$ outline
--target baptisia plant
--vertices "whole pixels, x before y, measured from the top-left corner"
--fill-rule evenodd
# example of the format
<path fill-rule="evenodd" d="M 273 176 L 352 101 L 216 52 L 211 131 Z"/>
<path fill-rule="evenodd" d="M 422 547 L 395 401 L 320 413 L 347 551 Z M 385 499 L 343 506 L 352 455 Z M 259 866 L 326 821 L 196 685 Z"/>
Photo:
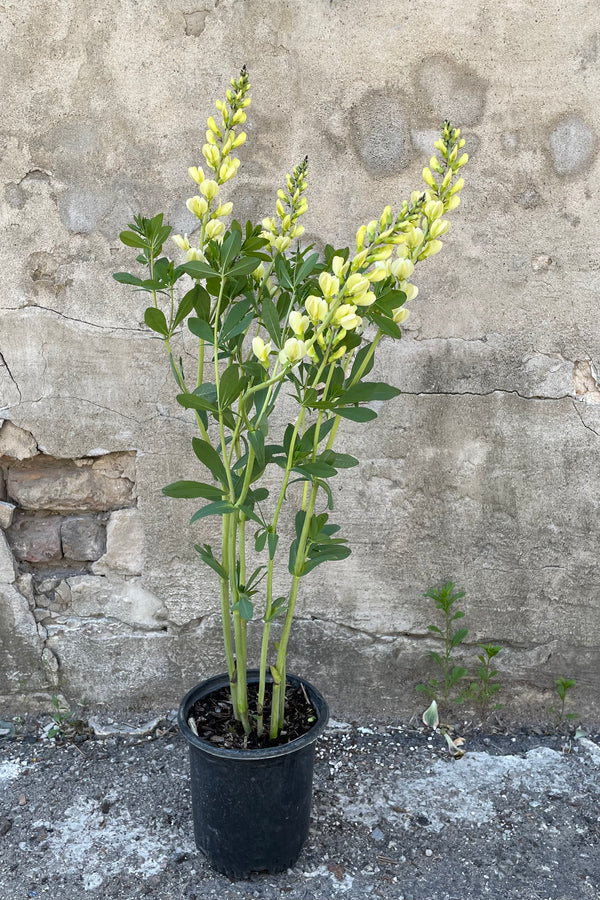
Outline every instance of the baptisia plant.
<path fill-rule="evenodd" d="M 223 100 L 216 101 L 217 118 L 209 117 L 202 165 L 188 170 L 198 192 L 186 204 L 198 221 L 193 235 L 175 235 L 171 240 L 186 258 L 176 262 L 162 252 L 171 231 L 160 214 L 148 219 L 139 215 L 120 237 L 124 244 L 137 249 L 145 274 L 116 273 L 115 278 L 151 295 L 144 322 L 163 342 L 178 390 L 177 403 L 193 412 L 200 434 L 192 440 L 194 452 L 210 478 L 178 481 L 162 489 L 169 498 L 199 498 L 205 502 L 190 519 L 196 535 L 202 535 L 200 520 L 210 516 L 222 518 L 220 547 L 198 542 L 195 551 L 219 579 L 224 645 L 234 719 L 246 735 L 255 730 L 262 742 L 277 738 L 285 718 L 285 689 L 287 649 L 301 580 L 322 563 L 345 559 L 351 552 L 337 525 L 328 520 L 333 504 L 330 480 L 359 461 L 333 448 L 341 421 L 367 423 L 378 417 L 370 402 L 390 400 L 400 391 L 384 382 L 367 381 L 381 340 L 401 338 L 400 324 L 410 315 L 405 305 L 418 295 L 411 278 L 418 264 L 439 252 L 450 224 L 444 215 L 458 206 L 463 181 L 458 172 L 467 161 L 459 131 L 446 121 L 429 166 L 423 170 L 424 187 L 394 211 L 387 205 L 379 218 L 358 227 L 355 250 L 325 248 L 324 258 L 299 241 L 304 231 L 301 219 L 306 212 L 307 158 L 297 165 L 277 194 L 274 215 L 257 224 L 225 223 L 233 204 L 222 197 L 240 165 L 235 152 L 247 140 L 242 127 L 250 101 L 248 76 L 244 67 Z M 263 623 L 256 708 L 249 709 L 247 682 L 247 624 L 258 619 Z M 295 512 L 293 541 L 284 552 L 279 539 L 281 518 L 297 494 L 288 490 L 295 481 L 304 484 Z M 186 327 L 197 339 L 197 362 L 191 367 L 173 351 L 173 339 Z M 295 418 L 284 426 L 281 421 L 281 400 L 291 393 L 295 400 Z M 263 563 L 250 571 L 246 553 L 249 538 Z M 288 566 L 282 583 L 276 560 L 285 554 Z M 283 623 L 275 643 L 271 631 L 277 616 Z"/>

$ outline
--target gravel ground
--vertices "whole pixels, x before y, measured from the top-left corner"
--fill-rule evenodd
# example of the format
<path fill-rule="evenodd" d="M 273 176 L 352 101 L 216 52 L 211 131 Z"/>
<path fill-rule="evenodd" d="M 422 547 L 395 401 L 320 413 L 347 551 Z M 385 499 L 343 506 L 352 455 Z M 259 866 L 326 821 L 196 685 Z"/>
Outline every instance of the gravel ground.
<path fill-rule="evenodd" d="M 210 871 L 193 844 L 186 745 L 174 728 L 165 721 L 149 735 L 76 736 L 78 743 L 49 741 L 37 722 L 19 723 L 16 736 L 0 740 L 0 897 L 4 900 L 28 898 L 130 900 L 140 897 L 174 900 L 260 898 L 264 900 L 338 897 L 414 900 L 596 900 L 600 895 L 600 735 L 593 733 L 576 741 L 556 734 L 508 733 L 466 733 L 466 754 L 460 759 L 451 759 L 439 737 L 408 726 L 378 728 L 334 723 L 321 741 L 317 753 L 312 831 L 296 867 L 277 877 L 257 874 L 245 881 L 231 881 Z"/>

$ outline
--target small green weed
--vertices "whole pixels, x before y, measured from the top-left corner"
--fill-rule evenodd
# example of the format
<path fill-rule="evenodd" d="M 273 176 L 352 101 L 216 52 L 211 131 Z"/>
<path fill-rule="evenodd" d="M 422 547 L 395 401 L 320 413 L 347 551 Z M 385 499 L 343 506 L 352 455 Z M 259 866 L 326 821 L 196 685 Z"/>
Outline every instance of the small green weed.
<path fill-rule="evenodd" d="M 415 689 L 426 694 L 432 701 L 448 703 L 452 690 L 463 677 L 467 676 L 467 670 L 463 667 L 452 665 L 451 657 L 454 650 L 466 637 L 469 630 L 465 627 L 455 628 L 452 623 L 459 619 L 464 617 L 465 613 L 454 608 L 455 602 L 466 595 L 464 591 L 456 591 L 453 583 L 449 581 L 438 590 L 431 588 L 423 596 L 434 600 L 436 609 L 442 613 L 444 619 L 442 629 L 436 625 L 429 625 L 428 630 L 442 637 L 444 648 L 443 654 L 436 651 L 430 651 L 430 656 L 442 671 L 442 681 L 432 677 L 426 684 L 419 684 Z"/>
<path fill-rule="evenodd" d="M 504 704 L 498 703 L 492 704 L 492 700 L 499 691 L 501 686 L 499 682 L 494 680 L 498 674 L 498 670 L 493 668 L 492 660 L 504 649 L 500 646 L 489 644 L 479 644 L 479 648 L 484 651 L 477 656 L 479 663 L 476 670 L 477 680 L 471 682 L 469 686 L 458 699 L 459 701 L 472 700 L 480 710 L 483 719 L 487 718 L 491 711 L 502 709 Z"/>
<path fill-rule="evenodd" d="M 575 712 L 565 712 L 565 708 L 568 692 L 577 685 L 575 678 L 565 678 L 561 676 L 555 682 L 555 689 L 561 702 L 559 708 L 549 707 L 549 711 L 555 716 L 557 727 L 577 718 L 579 714 Z"/>
<path fill-rule="evenodd" d="M 62 706 L 58 697 L 53 694 L 51 698 L 54 709 L 52 716 L 54 724 L 48 732 L 48 738 L 64 738 L 70 725 L 74 722 L 74 716 L 70 709 Z"/>

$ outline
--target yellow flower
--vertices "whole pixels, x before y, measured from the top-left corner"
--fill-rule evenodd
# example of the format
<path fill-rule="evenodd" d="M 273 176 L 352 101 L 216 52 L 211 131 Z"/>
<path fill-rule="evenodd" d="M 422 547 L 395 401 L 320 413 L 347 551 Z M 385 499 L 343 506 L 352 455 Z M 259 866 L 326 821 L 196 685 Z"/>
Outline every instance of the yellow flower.
<path fill-rule="evenodd" d="M 261 262 L 257 267 L 257 268 L 252 271 L 251 276 L 256 282 L 260 282 L 264 278 L 265 272 L 265 265 Z"/>
<path fill-rule="evenodd" d="M 289 323 L 296 337 L 303 338 L 307 328 L 310 324 L 310 320 L 308 316 L 304 315 L 297 311 L 291 311 L 289 318 Z"/>
<path fill-rule="evenodd" d="M 312 321 L 315 322 L 324 320 L 328 311 L 328 305 L 325 300 L 316 296 L 310 295 L 305 302 L 305 307 Z"/>
<path fill-rule="evenodd" d="M 172 239 L 173 241 L 179 249 L 186 251 L 190 250 L 190 246 L 187 233 L 184 236 L 180 235 L 173 235 Z"/>
<path fill-rule="evenodd" d="M 423 179 L 427 185 L 433 189 L 437 189 L 437 184 L 429 168 L 425 167 L 423 170 L 422 175 Z"/>
<path fill-rule="evenodd" d="M 447 232 L 450 228 L 451 223 L 448 220 L 438 219 L 434 222 L 433 222 L 429 231 L 429 238 L 437 238 L 441 236 Z"/>
<path fill-rule="evenodd" d="M 415 249 L 421 245 L 423 241 L 424 233 L 421 228 L 413 226 L 407 235 L 406 245 L 410 248 Z"/>
<path fill-rule="evenodd" d="M 246 132 L 242 132 L 232 141 L 232 146 L 234 149 L 244 144 L 247 138 Z"/>
<path fill-rule="evenodd" d="M 329 362 L 332 362 L 340 358 L 345 355 L 346 351 L 346 346 L 342 345 L 329 356 Z"/>
<path fill-rule="evenodd" d="M 347 270 L 348 265 L 341 256 L 334 256 L 331 262 L 331 267 L 333 272 L 335 276 L 339 278 L 343 276 Z"/>
<path fill-rule="evenodd" d="M 199 248 L 194 248 L 190 247 L 186 253 L 186 261 L 192 261 L 199 260 L 204 261 L 205 259 L 204 255 Z"/>
<path fill-rule="evenodd" d="M 407 302 L 415 299 L 418 293 L 418 288 L 414 285 L 410 283 L 401 286 L 401 290 L 406 294 L 407 298 Z"/>
<path fill-rule="evenodd" d="M 208 118 L 207 123 L 208 127 L 217 137 L 221 137 L 221 132 L 218 127 L 213 117 L 212 116 Z"/>
<path fill-rule="evenodd" d="M 265 344 L 262 338 L 257 336 L 252 339 L 252 345 L 253 353 L 262 364 L 267 368 L 269 367 L 269 361 L 268 357 L 271 350 L 271 341 Z"/>
<path fill-rule="evenodd" d="M 418 259 L 421 260 L 427 259 L 429 257 L 435 255 L 441 251 L 443 244 L 440 240 L 433 240 L 428 243 L 426 247 L 419 255 Z"/>
<path fill-rule="evenodd" d="M 365 307 L 372 305 L 376 301 L 376 297 L 373 291 L 367 291 L 362 294 L 353 298 L 353 302 L 356 306 Z"/>
<path fill-rule="evenodd" d="M 211 200 L 218 195 L 219 191 L 219 186 L 216 181 L 209 179 L 205 179 L 200 185 L 200 190 L 203 195 L 209 200 Z"/>
<path fill-rule="evenodd" d="M 365 292 L 369 289 L 369 279 L 358 273 L 353 273 L 347 280 L 345 286 L 344 293 L 351 296 L 363 294 Z"/>
<path fill-rule="evenodd" d="M 219 151 L 217 147 L 207 142 L 202 148 L 202 152 L 209 165 L 214 170 L 219 163 Z"/>
<path fill-rule="evenodd" d="M 224 216 L 230 215 L 233 209 L 233 203 L 230 201 L 219 205 L 215 210 L 213 214 L 215 217 Z"/>
<path fill-rule="evenodd" d="M 410 311 L 401 307 L 393 311 L 393 320 L 396 324 L 400 324 L 406 320 L 410 316 Z"/>
<path fill-rule="evenodd" d="M 373 269 L 367 273 L 367 277 L 370 283 L 375 283 L 385 279 L 385 278 L 389 277 L 390 271 L 390 264 L 385 261 L 377 262 Z"/>
<path fill-rule="evenodd" d="M 423 208 L 423 212 L 427 219 L 431 222 L 438 219 L 443 215 L 444 207 L 442 201 L 436 200 L 438 201 L 430 201 L 426 203 Z"/>
<path fill-rule="evenodd" d="M 356 307 L 350 304 L 342 304 L 336 311 L 333 318 L 334 323 L 340 326 L 347 331 L 351 330 L 362 324 L 362 319 L 356 315 Z"/>
<path fill-rule="evenodd" d="M 304 341 L 293 338 L 289 338 L 285 343 L 283 348 L 279 354 L 279 361 L 283 366 L 290 365 L 294 366 L 298 364 L 306 354 L 306 347 Z"/>
<path fill-rule="evenodd" d="M 225 226 L 223 222 L 217 219 L 214 219 L 207 223 L 206 230 L 206 234 L 209 239 L 214 239 L 222 235 L 225 230 Z"/>
<path fill-rule="evenodd" d="M 197 183 L 200 184 L 205 180 L 205 178 L 202 168 L 195 167 L 188 168 L 189 177 Z"/>
<path fill-rule="evenodd" d="M 208 209 L 207 201 L 202 197 L 197 195 L 187 200 L 186 205 L 189 210 L 198 218 L 201 219 Z"/>
<path fill-rule="evenodd" d="M 364 246 L 364 242 L 367 231 L 367 227 L 364 225 L 358 229 L 356 236 L 356 249 L 357 253 L 363 250 Z"/>
<path fill-rule="evenodd" d="M 230 179 L 235 175 L 240 164 L 240 160 L 236 158 L 232 158 L 223 162 L 219 169 L 218 176 L 222 184 L 223 183 Z"/>
<path fill-rule="evenodd" d="M 460 198 L 458 194 L 452 196 L 447 200 L 445 201 L 444 206 L 446 211 L 450 211 L 456 208 L 460 203 Z"/>
<path fill-rule="evenodd" d="M 412 274 L 414 270 L 414 263 L 408 258 L 394 260 L 391 265 L 391 271 L 395 278 L 402 281 L 408 279 Z"/>
<path fill-rule="evenodd" d="M 319 284 L 325 298 L 330 299 L 339 292 L 339 279 L 327 272 L 322 272 L 319 276 Z"/>

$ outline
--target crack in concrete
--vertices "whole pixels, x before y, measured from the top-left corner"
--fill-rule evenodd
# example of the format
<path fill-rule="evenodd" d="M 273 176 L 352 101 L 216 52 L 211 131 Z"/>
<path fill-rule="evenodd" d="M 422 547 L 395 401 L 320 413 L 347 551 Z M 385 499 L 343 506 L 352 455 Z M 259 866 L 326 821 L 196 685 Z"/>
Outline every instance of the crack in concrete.
<path fill-rule="evenodd" d="M 19 396 L 19 403 L 22 402 L 22 395 L 21 391 L 17 382 L 12 374 L 11 370 L 3 354 L 0 351 L 0 365 L 3 365 L 5 367 L 10 379 L 15 386 Z M 8 406 L 6 407 L 1 407 L 4 409 L 9 409 L 13 407 Z"/>
<path fill-rule="evenodd" d="M 572 394 L 564 394 L 556 397 L 552 397 L 541 395 L 526 395 L 522 394 L 516 389 L 510 390 L 497 388 L 486 392 L 466 391 L 412 391 L 402 390 L 401 393 L 406 396 L 463 396 L 486 397 L 496 394 L 503 394 L 512 395 L 525 400 L 544 401 L 557 402 L 566 399 L 573 399 Z"/>
<path fill-rule="evenodd" d="M 16 184 L 19 186 L 25 181 L 29 178 L 37 174 L 45 176 L 44 180 L 48 179 L 49 180 L 54 177 L 52 172 L 36 166 L 27 171 Z"/>
<path fill-rule="evenodd" d="M 576 399 L 572 399 L 573 407 L 577 413 L 582 425 L 588 430 L 594 434 L 595 436 L 600 437 L 600 432 L 597 431 L 585 422 L 581 411 L 578 407 Z"/>
<path fill-rule="evenodd" d="M 0 311 L 6 311 L 8 312 L 25 309 L 37 309 L 50 312 L 67 320 L 103 330 L 111 331 L 122 331 L 131 332 L 144 335 L 152 338 L 152 336 L 147 329 L 130 327 L 109 325 L 94 323 L 67 315 L 53 308 L 33 303 L 29 303 L 20 307 L 1 307 Z"/>

